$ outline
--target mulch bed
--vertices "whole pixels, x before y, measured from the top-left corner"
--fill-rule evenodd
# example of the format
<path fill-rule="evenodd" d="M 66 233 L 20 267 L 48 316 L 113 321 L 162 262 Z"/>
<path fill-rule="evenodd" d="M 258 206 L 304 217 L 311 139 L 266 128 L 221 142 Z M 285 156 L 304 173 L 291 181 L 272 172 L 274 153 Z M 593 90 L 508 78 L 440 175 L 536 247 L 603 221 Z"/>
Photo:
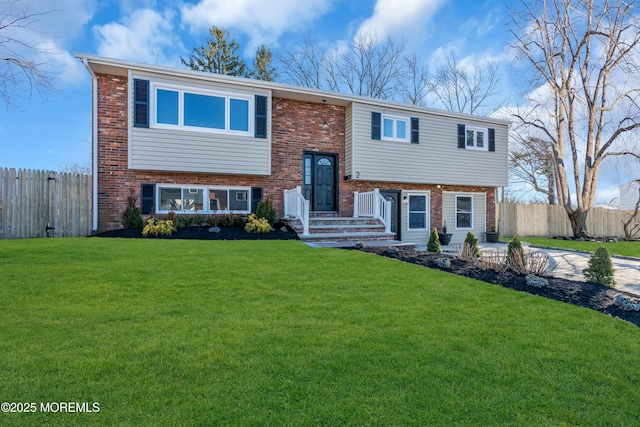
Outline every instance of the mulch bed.
<path fill-rule="evenodd" d="M 180 228 L 170 236 L 149 237 L 156 239 L 181 239 L 204 240 L 298 240 L 297 234 L 290 228 L 281 224 L 276 224 L 273 231 L 266 233 L 249 233 L 245 231 L 243 227 L 220 227 L 219 233 L 209 232 L 209 227 L 190 227 Z M 97 237 L 141 238 L 142 238 L 142 229 L 119 229 L 100 233 L 93 235 Z"/>
<path fill-rule="evenodd" d="M 430 268 L 444 271 L 494 284 L 508 288 L 596 310 L 640 326 L 640 312 L 623 310 L 614 305 L 614 298 L 618 293 L 636 300 L 637 296 L 596 283 L 566 280 L 561 278 L 547 277 L 548 283 L 545 287 L 539 288 L 527 284 L 525 275 L 516 274 L 510 271 L 498 272 L 491 270 L 484 270 L 470 263 L 461 261 L 450 256 L 451 268 L 441 268 L 437 263 L 438 259 L 447 257 L 446 255 L 428 252 L 418 251 L 409 247 L 399 247 L 396 254 L 386 252 L 386 247 L 367 247 L 360 250 L 364 252 L 371 253 Z"/>

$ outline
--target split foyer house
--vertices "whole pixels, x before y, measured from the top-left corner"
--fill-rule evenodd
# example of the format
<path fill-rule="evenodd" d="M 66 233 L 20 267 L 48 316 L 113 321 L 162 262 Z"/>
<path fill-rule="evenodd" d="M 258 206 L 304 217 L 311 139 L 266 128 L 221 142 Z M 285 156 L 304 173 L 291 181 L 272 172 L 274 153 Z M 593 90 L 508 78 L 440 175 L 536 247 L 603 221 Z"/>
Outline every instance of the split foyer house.
<path fill-rule="evenodd" d="M 410 242 L 426 242 L 432 227 L 442 228 L 445 222 L 454 242 L 461 242 L 469 230 L 481 239 L 494 223 L 496 188 L 507 184 L 508 121 L 461 114 L 382 100 L 242 78 L 77 54 L 93 78 L 93 108 L 94 231 L 120 228 L 121 216 L 131 191 L 138 198 L 142 212 L 187 214 L 250 213 L 264 197 L 270 197 L 281 218 L 296 218 L 302 234 L 313 234 L 314 217 L 366 217 L 383 223 L 379 234 Z"/>

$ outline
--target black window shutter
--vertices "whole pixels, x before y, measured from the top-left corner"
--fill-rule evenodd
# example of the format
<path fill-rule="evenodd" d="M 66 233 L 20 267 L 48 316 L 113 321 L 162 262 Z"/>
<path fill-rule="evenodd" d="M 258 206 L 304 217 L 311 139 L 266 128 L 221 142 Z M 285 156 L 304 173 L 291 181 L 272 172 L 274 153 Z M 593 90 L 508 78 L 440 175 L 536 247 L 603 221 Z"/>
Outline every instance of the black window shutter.
<path fill-rule="evenodd" d="M 257 207 L 258 203 L 262 201 L 263 197 L 263 187 L 251 187 L 251 212 L 254 213 L 257 211 Z"/>
<path fill-rule="evenodd" d="M 267 97 L 265 96 L 255 95 L 255 138 L 267 138 Z"/>
<path fill-rule="evenodd" d="M 458 148 L 460 148 L 465 149 L 466 141 L 466 128 L 464 124 L 458 124 Z"/>
<path fill-rule="evenodd" d="M 145 80 L 134 79 L 134 127 L 149 127 L 149 81 Z"/>
<path fill-rule="evenodd" d="M 155 184 L 141 184 L 141 214 L 148 214 L 154 211 L 155 205 Z"/>
<path fill-rule="evenodd" d="M 411 143 L 414 144 L 419 144 L 419 119 L 417 118 L 411 118 Z"/>
<path fill-rule="evenodd" d="M 491 128 L 489 128 L 488 131 L 488 140 L 489 138 L 488 145 L 488 150 L 492 152 L 495 152 L 495 129 Z"/>
<path fill-rule="evenodd" d="M 381 138 L 381 113 L 376 112 L 372 112 L 372 128 L 371 132 L 372 132 L 371 138 L 376 140 L 380 140 Z"/>

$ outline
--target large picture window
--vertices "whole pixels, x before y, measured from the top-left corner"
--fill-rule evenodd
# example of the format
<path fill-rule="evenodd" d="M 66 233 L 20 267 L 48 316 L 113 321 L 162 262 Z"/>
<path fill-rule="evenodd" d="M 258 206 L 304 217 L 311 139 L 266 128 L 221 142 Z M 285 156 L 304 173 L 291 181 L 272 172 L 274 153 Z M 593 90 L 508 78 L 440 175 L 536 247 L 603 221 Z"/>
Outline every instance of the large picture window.
<path fill-rule="evenodd" d="M 250 205 L 249 188 L 231 188 L 199 186 L 195 187 L 184 187 L 173 185 L 164 185 L 160 184 L 156 186 L 158 193 L 156 211 L 158 213 L 167 213 L 171 211 L 178 213 L 248 213 L 250 210 Z"/>
<path fill-rule="evenodd" d="M 170 87 L 154 86 L 155 104 L 154 126 L 198 129 L 216 132 L 224 132 L 249 134 L 251 130 L 251 116 L 253 108 L 252 98 L 248 96 L 209 92 L 197 92 Z"/>
<path fill-rule="evenodd" d="M 456 196 L 456 228 L 461 229 L 469 229 L 473 228 L 473 196 Z"/>
<path fill-rule="evenodd" d="M 408 230 L 422 230 L 427 229 L 427 209 L 428 205 L 427 200 L 427 195 L 420 195 L 410 194 L 408 197 Z"/>

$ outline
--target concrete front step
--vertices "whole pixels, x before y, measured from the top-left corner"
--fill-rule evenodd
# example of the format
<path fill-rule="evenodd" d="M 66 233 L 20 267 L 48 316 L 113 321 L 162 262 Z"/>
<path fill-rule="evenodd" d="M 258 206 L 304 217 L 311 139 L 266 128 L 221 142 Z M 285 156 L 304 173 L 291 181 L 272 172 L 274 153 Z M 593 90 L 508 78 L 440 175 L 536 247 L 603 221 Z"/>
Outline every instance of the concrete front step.
<path fill-rule="evenodd" d="M 383 240 L 391 240 L 395 238 L 395 233 L 385 233 L 385 227 L 379 219 L 367 218 L 339 217 L 326 217 L 310 217 L 309 222 L 309 236 L 302 236 L 302 226 L 299 220 L 295 219 L 286 221 L 298 234 L 299 240 L 308 241 L 320 242 L 343 241 L 361 241 L 368 240 L 372 241 Z"/>
<path fill-rule="evenodd" d="M 366 232 L 353 232 L 317 233 L 310 233 L 309 235 L 305 236 L 299 233 L 298 236 L 301 241 L 325 242 L 342 241 L 362 241 L 395 240 L 395 233 L 377 232 Z"/>

